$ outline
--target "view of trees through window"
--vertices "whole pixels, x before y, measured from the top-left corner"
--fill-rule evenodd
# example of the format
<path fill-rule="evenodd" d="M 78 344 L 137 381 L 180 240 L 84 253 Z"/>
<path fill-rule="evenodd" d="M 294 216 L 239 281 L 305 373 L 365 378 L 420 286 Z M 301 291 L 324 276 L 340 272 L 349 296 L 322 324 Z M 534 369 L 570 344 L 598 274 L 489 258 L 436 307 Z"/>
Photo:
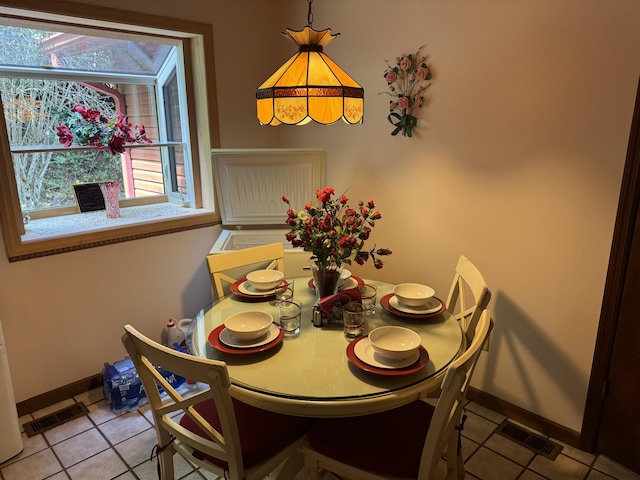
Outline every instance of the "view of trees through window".
<path fill-rule="evenodd" d="M 56 130 L 59 123 L 58 112 L 64 109 L 69 109 L 78 104 L 98 110 L 109 116 L 115 115 L 113 100 L 90 89 L 73 82 L 56 82 L 34 79 L 0 78 L 0 89 L 2 93 L 9 138 L 11 147 L 59 144 Z M 21 205 L 27 210 L 65 206 L 73 202 L 73 194 L 70 184 L 111 180 L 122 182 L 122 169 L 119 155 L 111 155 L 108 150 L 95 151 L 57 150 L 13 154 L 13 159 Z"/>
<path fill-rule="evenodd" d="M 33 78 L 0 78 L 0 86 L 11 147 L 58 144 L 56 129 L 59 123 L 58 112 L 72 108 L 77 104 L 82 104 L 111 116 L 115 114 L 115 107 L 113 98 L 75 82 L 55 81 Z M 66 206 L 73 203 L 73 192 L 70 184 L 108 180 L 123 181 L 119 155 L 112 155 L 108 151 L 44 151 L 14 154 L 13 159 L 21 205 L 26 210 Z M 51 60 L 40 52 L 38 46 L 46 33 L 39 30 L 0 26 L 0 35 L 13 40 L 2 45 L 0 60 L 1 64 L 42 65 Z M 93 61 L 100 61 L 100 55 L 94 55 Z"/>
<path fill-rule="evenodd" d="M 7 258 L 10 262 L 208 226 L 219 220 L 211 178 L 206 173 L 212 144 L 219 148 L 213 51 L 213 32 L 209 23 L 151 15 L 138 15 L 126 10 L 79 9 L 72 3 L 37 0 L 0 8 L 0 161 L 5 168 L 0 172 L 0 215 Z M 120 181 L 119 202 L 124 220 L 114 220 L 99 212 L 87 211 L 101 200 L 97 189 L 77 188 L 77 184 L 105 182 Z M 76 198 L 75 191 L 91 192 L 85 203 Z"/>
<path fill-rule="evenodd" d="M 0 50 L 0 90 L 21 207 L 26 211 L 47 209 L 75 205 L 72 184 L 106 181 L 121 181 L 121 198 L 164 193 L 160 148 L 145 153 L 138 148 L 138 176 L 134 173 L 136 160 L 128 149 L 124 154 L 111 154 L 108 149 L 84 148 L 63 148 L 56 133 L 61 120 L 60 114 L 79 105 L 98 111 L 108 119 L 122 112 L 136 125 L 143 120 L 149 138 L 158 141 L 159 137 L 155 90 L 156 75 L 174 47 L 160 43 L 148 43 L 49 31 L 12 25 L 0 25 L 0 38 L 4 47 Z"/>

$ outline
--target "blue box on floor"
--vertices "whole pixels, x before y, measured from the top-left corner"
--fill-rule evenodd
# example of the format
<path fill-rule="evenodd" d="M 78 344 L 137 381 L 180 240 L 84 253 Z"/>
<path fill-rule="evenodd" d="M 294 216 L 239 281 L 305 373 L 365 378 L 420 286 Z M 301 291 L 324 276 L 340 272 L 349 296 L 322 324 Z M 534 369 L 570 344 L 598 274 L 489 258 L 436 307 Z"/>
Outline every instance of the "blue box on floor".
<path fill-rule="evenodd" d="M 125 359 L 112 363 L 114 364 L 105 363 L 102 373 L 105 398 L 108 404 L 115 413 L 121 413 L 135 411 L 141 406 L 148 402 L 147 396 L 136 370 L 131 359 L 127 356 Z M 174 374 L 159 367 L 156 367 L 161 374 L 172 387 L 177 388 L 185 382 L 185 378 Z"/>

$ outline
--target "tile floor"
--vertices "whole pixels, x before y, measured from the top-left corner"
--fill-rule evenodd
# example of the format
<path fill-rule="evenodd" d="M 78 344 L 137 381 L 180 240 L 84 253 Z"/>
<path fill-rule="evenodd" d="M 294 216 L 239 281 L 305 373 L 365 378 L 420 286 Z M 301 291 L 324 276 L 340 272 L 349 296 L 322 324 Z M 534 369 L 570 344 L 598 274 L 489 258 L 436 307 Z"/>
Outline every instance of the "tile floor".
<path fill-rule="evenodd" d="M 150 450 L 155 443 L 155 435 L 148 406 L 141 407 L 137 412 L 115 415 L 108 406 L 99 388 L 21 418 L 21 424 L 46 415 L 77 402 L 84 402 L 90 413 L 29 439 L 23 432 L 24 449 L 21 454 L 0 465 L 0 480 L 99 480 L 116 479 L 120 480 L 157 479 L 155 461 L 149 461 Z M 551 461 L 493 432 L 505 417 L 470 402 L 467 406 L 468 419 L 464 428 L 463 448 L 467 478 L 474 480 L 640 480 L 640 476 L 629 471 L 605 457 L 583 452 L 566 445 L 555 461 Z M 219 479 L 214 475 L 198 469 L 176 454 L 176 478 L 188 480 Z"/>

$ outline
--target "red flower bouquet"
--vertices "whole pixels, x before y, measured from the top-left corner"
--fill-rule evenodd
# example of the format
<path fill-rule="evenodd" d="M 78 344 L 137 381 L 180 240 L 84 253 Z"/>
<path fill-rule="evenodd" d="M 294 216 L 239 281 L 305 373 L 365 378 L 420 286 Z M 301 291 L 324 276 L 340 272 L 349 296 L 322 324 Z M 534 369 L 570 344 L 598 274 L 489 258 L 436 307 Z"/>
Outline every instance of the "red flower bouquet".
<path fill-rule="evenodd" d="M 295 247 L 301 247 L 312 254 L 311 260 L 315 262 L 320 270 L 324 270 L 332 263 L 339 267 L 344 263 L 350 265 L 352 256 L 356 263 L 362 265 L 371 257 L 377 270 L 383 267 L 383 261 L 378 257 L 392 254 L 391 250 L 385 248 L 365 250 L 365 241 L 369 239 L 372 229 L 381 215 L 372 199 L 368 202 L 358 201 L 358 208 L 351 208 L 345 195 L 334 198 L 335 189 L 329 186 L 316 191 L 317 205 L 312 202 L 307 203 L 303 210 L 297 211 L 292 207 L 287 196 L 283 194 L 282 199 L 288 206 L 286 222 L 292 229 L 284 236 Z"/>
<path fill-rule="evenodd" d="M 112 154 L 124 153 L 126 144 L 141 143 L 153 143 L 147 138 L 144 126 L 133 126 L 127 121 L 127 117 L 120 112 L 115 117 L 108 118 L 96 110 L 86 108 L 82 105 L 77 105 L 70 111 L 63 112 L 60 116 L 61 122 L 57 128 L 57 133 L 60 143 L 67 147 L 74 143 L 84 146 L 94 146 L 104 149 L 108 148 Z"/>

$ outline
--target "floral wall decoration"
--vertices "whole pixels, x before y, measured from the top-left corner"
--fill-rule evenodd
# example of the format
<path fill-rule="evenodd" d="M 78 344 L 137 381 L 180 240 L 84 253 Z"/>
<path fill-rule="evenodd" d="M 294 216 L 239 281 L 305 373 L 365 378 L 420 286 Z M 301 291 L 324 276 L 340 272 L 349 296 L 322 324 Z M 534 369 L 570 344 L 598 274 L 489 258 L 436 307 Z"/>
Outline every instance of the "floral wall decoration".
<path fill-rule="evenodd" d="M 384 92 L 391 97 L 389 105 L 390 112 L 387 118 L 395 128 L 390 135 L 394 136 L 401 132 L 403 136 L 412 137 L 412 130 L 417 124 L 416 110 L 424 105 L 423 92 L 431 85 L 430 81 L 432 78 L 430 70 L 426 62 L 426 57 L 421 53 L 422 45 L 415 54 L 405 54 L 395 59 L 396 64 L 392 66 L 386 59 L 387 67 L 384 76 L 388 86 L 388 90 Z"/>

